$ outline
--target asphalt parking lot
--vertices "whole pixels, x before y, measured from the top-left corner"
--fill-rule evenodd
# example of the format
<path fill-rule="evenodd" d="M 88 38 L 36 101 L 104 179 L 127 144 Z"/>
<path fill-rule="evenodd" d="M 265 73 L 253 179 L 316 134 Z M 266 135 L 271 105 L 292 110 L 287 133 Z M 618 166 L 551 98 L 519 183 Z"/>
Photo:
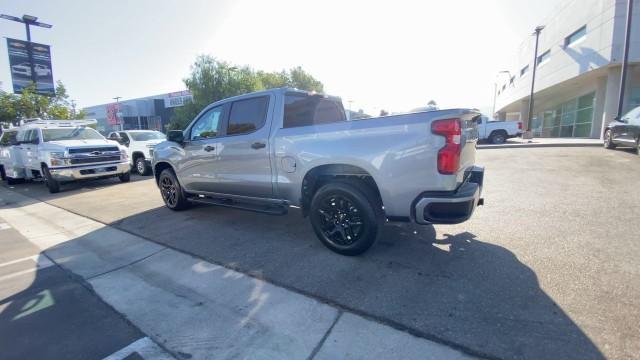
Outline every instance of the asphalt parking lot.
<path fill-rule="evenodd" d="M 152 179 L 136 177 L 131 183 L 121 184 L 116 180 L 67 185 L 62 193 L 51 195 L 40 183 L 18 184 L 12 190 L 198 257 L 265 280 L 414 334 L 449 345 L 472 354 L 492 358 L 628 359 L 640 357 L 640 266 L 637 260 L 640 255 L 640 214 L 638 184 L 640 156 L 624 151 L 609 151 L 599 148 L 518 148 L 480 150 L 477 161 L 486 167 L 485 204 L 469 222 L 452 226 L 418 227 L 388 225 L 374 248 L 361 257 L 342 257 L 324 248 L 316 238 L 309 223 L 293 210 L 288 216 L 276 217 L 222 208 L 199 206 L 179 214 L 165 209 Z"/>

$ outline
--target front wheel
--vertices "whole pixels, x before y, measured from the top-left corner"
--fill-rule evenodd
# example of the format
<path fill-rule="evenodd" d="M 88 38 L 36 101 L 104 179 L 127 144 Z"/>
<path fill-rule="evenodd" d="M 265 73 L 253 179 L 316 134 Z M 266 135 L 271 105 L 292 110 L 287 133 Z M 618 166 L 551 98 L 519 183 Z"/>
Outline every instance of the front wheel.
<path fill-rule="evenodd" d="M 310 208 L 310 219 L 316 235 L 326 247 L 339 254 L 351 256 L 363 253 L 373 245 L 376 239 L 383 222 L 384 215 L 376 194 L 365 185 L 359 186 L 351 182 L 335 181 L 322 186 L 315 194 L 312 200 Z"/>
<path fill-rule="evenodd" d="M 42 172 L 44 176 L 45 182 L 45 184 L 48 189 L 50 193 L 58 193 L 60 190 L 60 184 L 57 180 L 53 178 L 48 168 L 49 167 L 43 166 L 42 168 Z"/>
<path fill-rule="evenodd" d="M 604 138 L 604 147 L 608 149 L 613 149 L 616 147 L 612 140 L 612 131 L 609 129 L 605 131 Z"/>
<path fill-rule="evenodd" d="M 161 172 L 158 182 L 163 200 L 168 208 L 176 211 L 188 208 L 190 204 L 187 199 L 185 194 L 175 174 L 172 169 L 166 169 Z"/>
<path fill-rule="evenodd" d="M 127 172 L 122 174 L 118 176 L 120 181 L 124 183 L 129 182 L 130 180 L 130 173 L 128 170 Z"/>

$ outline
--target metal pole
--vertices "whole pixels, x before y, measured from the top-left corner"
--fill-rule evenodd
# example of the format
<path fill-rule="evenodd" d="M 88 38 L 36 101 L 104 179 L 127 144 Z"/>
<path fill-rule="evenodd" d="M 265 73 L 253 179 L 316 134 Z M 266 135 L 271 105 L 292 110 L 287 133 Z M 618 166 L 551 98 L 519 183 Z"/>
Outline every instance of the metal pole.
<path fill-rule="evenodd" d="M 534 57 L 532 74 L 532 78 L 530 94 L 527 121 L 526 131 L 529 132 L 531 131 L 531 126 L 533 114 L 534 106 L 534 92 L 535 80 L 537 65 L 538 55 L 539 37 L 540 33 L 544 28 L 544 26 L 537 26 L 534 33 L 536 37 L 535 44 Z"/>
<path fill-rule="evenodd" d="M 25 22 L 26 34 L 28 45 L 28 55 L 30 66 L 31 75 L 31 79 L 33 83 L 36 88 L 35 90 L 37 91 L 37 77 L 35 71 L 34 60 L 33 58 L 32 47 L 30 31 L 30 24 L 27 22 Z"/>
<path fill-rule="evenodd" d="M 628 60 L 629 46 L 630 42 L 631 26 L 632 16 L 633 0 L 627 0 L 627 10 L 626 29 L 624 46 L 624 50 L 622 62 L 620 88 L 618 105 L 617 114 L 619 117 L 623 115 L 623 107 L 625 91 L 626 78 L 627 74 Z"/>
<path fill-rule="evenodd" d="M 494 94 L 493 105 L 491 117 L 494 118 L 495 118 L 495 110 L 497 94 L 497 82 L 494 82 Z"/>

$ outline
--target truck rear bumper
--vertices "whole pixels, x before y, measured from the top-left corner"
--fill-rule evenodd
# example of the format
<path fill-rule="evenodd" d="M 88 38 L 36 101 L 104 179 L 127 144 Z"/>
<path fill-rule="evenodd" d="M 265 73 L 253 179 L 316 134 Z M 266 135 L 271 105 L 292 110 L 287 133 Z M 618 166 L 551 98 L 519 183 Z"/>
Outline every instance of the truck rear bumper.
<path fill-rule="evenodd" d="M 463 222 L 469 219 L 477 206 L 483 203 L 481 196 L 484 173 L 484 168 L 480 167 L 474 167 L 470 172 L 465 181 L 459 188 L 451 192 L 426 192 L 420 195 L 414 202 L 414 209 L 413 213 L 415 222 L 419 224 L 454 224 Z"/>
<path fill-rule="evenodd" d="M 128 162 L 115 163 L 85 166 L 58 168 L 50 168 L 49 171 L 54 179 L 61 182 L 73 181 L 75 180 L 96 178 L 114 176 L 120 175 L 130 171 L 130 166 Z"/>

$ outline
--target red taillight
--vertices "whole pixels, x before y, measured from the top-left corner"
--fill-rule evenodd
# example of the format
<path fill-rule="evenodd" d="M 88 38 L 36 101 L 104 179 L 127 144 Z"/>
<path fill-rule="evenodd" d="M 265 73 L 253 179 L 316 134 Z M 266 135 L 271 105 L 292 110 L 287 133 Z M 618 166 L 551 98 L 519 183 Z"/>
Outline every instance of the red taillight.
<path fill-rule="evenodd" d="M 461 139 L 461 128 L 460 119 L 445 119 L 433 121 L 431 128 L 433 134 L 444 136 L 445 138 L 445 146 L 438 151 L 438 169 L 439 173 L 448 175 L 456 173 L 459 167 L 461 147 L 460 143 Z"/>
<path fill-rule="evenodd" d="M 518 129 L 521 130 L 523 129 L 523 125 L 522 122 L 518 122 Z"/>

